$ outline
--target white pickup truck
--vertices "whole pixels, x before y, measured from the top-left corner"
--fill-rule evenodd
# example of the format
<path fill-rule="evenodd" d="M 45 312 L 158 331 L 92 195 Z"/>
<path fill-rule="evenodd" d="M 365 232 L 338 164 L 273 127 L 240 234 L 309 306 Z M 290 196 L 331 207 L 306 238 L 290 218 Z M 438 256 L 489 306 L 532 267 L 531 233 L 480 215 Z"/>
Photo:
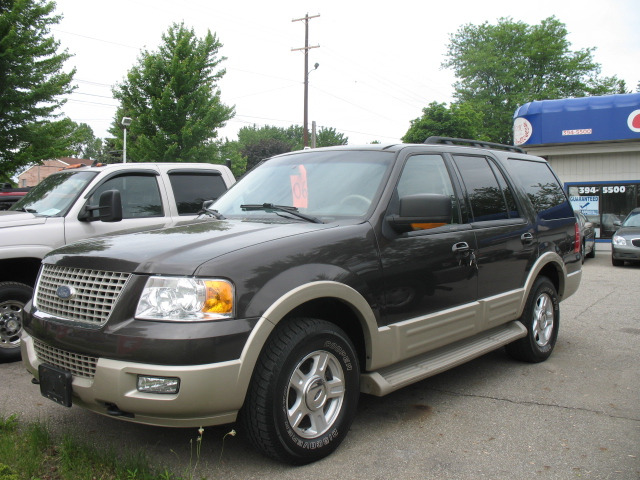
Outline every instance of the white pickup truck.
<path fill-rule="evenodd" d="M 195 218 L 206 200 L 215 200 L 236 181 L 228 166 L 200 163 L 129 163 L 86 167 L 79 165 L 50 175 L 7 211 L 0 212 L 0 362 L 20 359 L 20 334 L 22 327 L 23 307 L 31 298 L 42 258 L 53 249 L 78 240 L 115 233 L 159 228 Z"/>

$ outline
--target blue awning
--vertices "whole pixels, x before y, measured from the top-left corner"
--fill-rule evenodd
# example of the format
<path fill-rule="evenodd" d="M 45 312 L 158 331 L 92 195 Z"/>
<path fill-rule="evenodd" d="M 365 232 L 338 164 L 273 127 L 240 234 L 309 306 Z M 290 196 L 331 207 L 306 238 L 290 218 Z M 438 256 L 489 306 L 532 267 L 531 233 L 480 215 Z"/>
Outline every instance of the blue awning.
<path fill-rule="evenodd" d="M 537 145 L 626 140 L 640 139 L 640 93 L 611 95 L 538 101 L 530 102 L 518 108 L 514 115 L 514 145 Z"/>

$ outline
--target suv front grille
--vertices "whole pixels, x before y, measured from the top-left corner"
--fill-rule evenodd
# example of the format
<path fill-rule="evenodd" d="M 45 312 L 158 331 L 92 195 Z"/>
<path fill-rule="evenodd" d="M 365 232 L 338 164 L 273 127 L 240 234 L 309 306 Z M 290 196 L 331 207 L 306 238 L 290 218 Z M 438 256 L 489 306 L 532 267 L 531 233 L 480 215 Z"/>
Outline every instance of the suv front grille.
<path fill-rule="evenodd" d="M 34 338 L 34 346 L 38 359 L 43 363 L 69 371 L 72 375 L 91 379 L 95 378 L 96 366 L 98 358 L 74 353 L 52 347 Z"/>
<path fill-rule="evenodd" d="M 44 313 L 64 320 L 96 326 L 103 325 L 107 320 L 116 301 L 130 274 L 125 273 L 102 271 L 63 267 L 52 265 L 44 265 L 37 283 L 34 302 L 38 309 Z M 58 294 L 59 287 L 67 287 L 68 298 L 62 298 Z"/>

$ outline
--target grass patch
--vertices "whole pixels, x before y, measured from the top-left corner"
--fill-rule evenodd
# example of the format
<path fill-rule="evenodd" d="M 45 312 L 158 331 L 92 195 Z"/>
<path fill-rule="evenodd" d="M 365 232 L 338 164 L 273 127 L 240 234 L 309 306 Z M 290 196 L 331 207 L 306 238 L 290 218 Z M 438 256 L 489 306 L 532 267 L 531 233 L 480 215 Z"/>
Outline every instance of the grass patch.
<path fill-rule="evenodd" d="M 43 423 L 22 424 L 15 414 L 8 417 L 0 416 L 0 480 L 155 480 L 181 480 L 188 477 L 175 476 L 167 468 L 159 470 L 151 468 L 149 460 L 142 453 L 122 458 L 113 451 L 103 451 L 90 446 L 67 434 L 55 439 Z"/>

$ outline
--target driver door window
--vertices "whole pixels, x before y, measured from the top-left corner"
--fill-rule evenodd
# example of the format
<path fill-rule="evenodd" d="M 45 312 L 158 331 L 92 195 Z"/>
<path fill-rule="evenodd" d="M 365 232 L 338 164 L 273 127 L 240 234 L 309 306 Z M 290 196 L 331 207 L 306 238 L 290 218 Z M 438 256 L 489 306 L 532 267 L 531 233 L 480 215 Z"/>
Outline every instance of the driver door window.
<path fill-rule="evenodd" d="M 98 205 L 100 196 L 104 191 L 111 190 L 119 190 L 121 195 L 123 214 L 123 219 L 155 217 L 163 216 L 163 211 L 161 197 L 156 178 L 155 176 L 143 175 L 124 175 L 109 179 L 99 186 L 91 196 L 88 201 L 88 205 Z M 96 209 L 92 213 L 94 218 L 98 218 L 99 214 Z"/>
<path fill-rule="evenodd" d="M 416 155 L 409 158 L 406 163 L 397 187 L 398 196 L 401 198 L 409 195 L 420 194 L 436 194 L 450 196 L 452 203 L 452 216 L 450 224 L 456 224 L 460 223 L 460 217 L 455 195 L 449 174 L 445 165 L 442 157 L 438 155 Z M 435 224 L 428 227 L 440 226 Z"/>

